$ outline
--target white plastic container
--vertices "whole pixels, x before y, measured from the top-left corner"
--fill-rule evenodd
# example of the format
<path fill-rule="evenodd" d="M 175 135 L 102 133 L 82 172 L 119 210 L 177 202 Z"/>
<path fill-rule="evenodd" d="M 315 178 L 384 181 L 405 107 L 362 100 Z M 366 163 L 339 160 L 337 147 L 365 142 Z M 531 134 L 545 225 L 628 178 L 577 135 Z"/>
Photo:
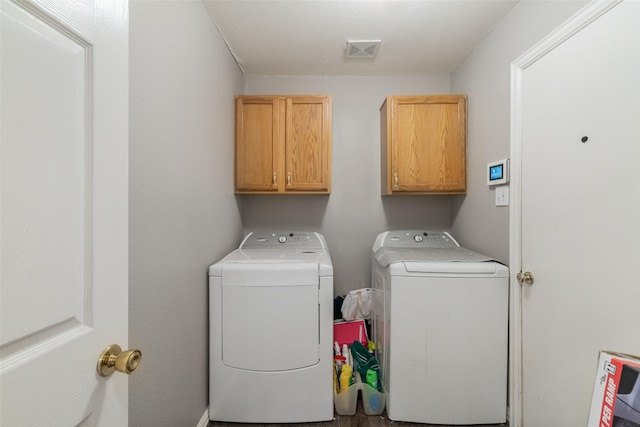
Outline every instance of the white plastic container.
<path fill-rule="evenodd" d="M 386 393 L 378 391 L 372 387 L 365 383 L 360 383 L 361 387 L 364 411 L 366 415 L 381 415 L 385 408 L 386 398 Z"/>
<path fill-rule="evenodd" d="M 386 393 L 377 391 L 367 384 L 362 382 L 360 375 L 356 370 L 354 383 L 347 390 L 337 394 L 334 392 L 334 403 L 336 411 L 338 415 L 347 415 L 352 416 L 356 413 L 359 390 L 362 390 L 363 407 L 366 415 L 380 415 L 384 411 L 386 400 Z"/>
<path fill-rule="evenodd" d="M 361 384 L 357 383 L 353 383 L 347 390 L 337 394 L 334 391 L 334 403 L 336 411 L 340 415 L 355 415 L 356 409 L 357 407 L 358 391 L 360 388 Z"/>

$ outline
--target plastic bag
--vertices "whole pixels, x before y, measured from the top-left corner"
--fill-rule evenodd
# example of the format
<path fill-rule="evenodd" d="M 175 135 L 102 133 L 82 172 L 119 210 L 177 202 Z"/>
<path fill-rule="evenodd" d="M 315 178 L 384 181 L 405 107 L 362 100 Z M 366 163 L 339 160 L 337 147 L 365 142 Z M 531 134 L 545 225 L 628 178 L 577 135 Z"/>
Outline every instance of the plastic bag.
<path fill-rule="evenodd" d="M 369 319 L 371 314 L 372 306 L 372 299 L 373 297 L 371 288 L 364 288 L 352 291 L 351 291 L 346 295 L 341 308 L 341 312 L 344 319 L 348 321 L 359 319 Z"/>

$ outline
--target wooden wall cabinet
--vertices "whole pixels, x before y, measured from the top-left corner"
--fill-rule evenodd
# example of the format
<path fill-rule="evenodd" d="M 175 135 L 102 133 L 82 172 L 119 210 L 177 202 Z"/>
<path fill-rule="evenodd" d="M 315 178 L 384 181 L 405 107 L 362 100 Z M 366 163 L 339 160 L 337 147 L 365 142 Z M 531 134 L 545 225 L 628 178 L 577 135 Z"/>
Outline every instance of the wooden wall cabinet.
<path fill-rule="evenodd" d="M 299 96 L 235 96 L 235 193 L 240 194 L 298 194 L 302 193 L 329 194 L 331 190 L 331 153 L 332 105 L 330 96 Z"/>
<path fill-rule="evenodd" d="M 464 194 L 466 190 L 466 95 L 436 95 L 432 96 L 388 96 L 380 108 L 381 141 L 382 195 L 416 194 Z"/>

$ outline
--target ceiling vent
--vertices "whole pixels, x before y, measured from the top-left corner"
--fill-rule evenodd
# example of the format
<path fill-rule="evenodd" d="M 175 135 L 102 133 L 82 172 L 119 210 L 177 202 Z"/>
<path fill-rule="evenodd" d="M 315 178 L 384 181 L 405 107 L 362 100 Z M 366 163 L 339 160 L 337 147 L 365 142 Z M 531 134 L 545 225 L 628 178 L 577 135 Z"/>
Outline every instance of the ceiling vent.
<path fill-rule="evenodd" d="M 382 40 L 348 40 L 346 43 L 345 57 L 348 59 L 373 59 L 378 52 Z"/>

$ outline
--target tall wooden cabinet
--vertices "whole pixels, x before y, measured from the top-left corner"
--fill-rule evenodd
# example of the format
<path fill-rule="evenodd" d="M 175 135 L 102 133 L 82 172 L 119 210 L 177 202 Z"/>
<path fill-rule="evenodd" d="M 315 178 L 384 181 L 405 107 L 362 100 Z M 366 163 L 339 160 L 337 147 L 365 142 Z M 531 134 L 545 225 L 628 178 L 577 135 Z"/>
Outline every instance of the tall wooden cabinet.
<path fill-rule="evenodd" d="M 432 96 L 388 96 L 380 109 L 381 141 L 382 195 L 413 194 L 464 194 L 466 190 L 466 95 L 436 95 Z"/>
<path fill-rule="evenodd" d="M 330 96 L 235 96 L 236 133 L 235 150 L 235 193 L 240 194 L 265 194 L 302 193 L 329 194 L 331 190 L 331 141 L 332 105 Z"/>

